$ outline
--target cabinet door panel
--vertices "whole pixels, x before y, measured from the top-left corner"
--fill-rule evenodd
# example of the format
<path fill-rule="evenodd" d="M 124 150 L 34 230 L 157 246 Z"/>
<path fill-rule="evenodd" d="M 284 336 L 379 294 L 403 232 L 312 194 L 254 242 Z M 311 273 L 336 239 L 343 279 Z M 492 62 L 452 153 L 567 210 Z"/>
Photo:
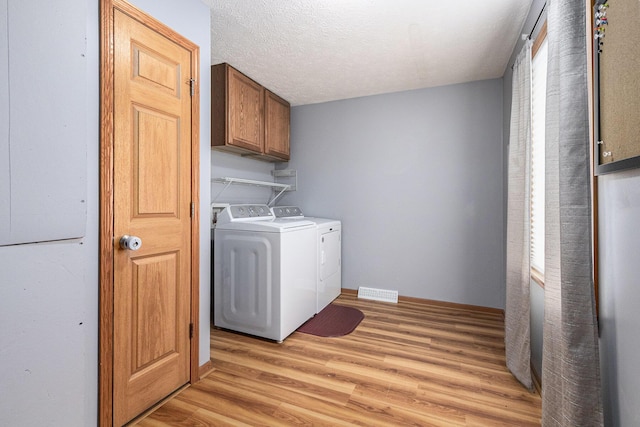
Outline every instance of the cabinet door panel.
<path fill-rule="evenodd" d="M 228 144 L 248 149 L 260 153 L 262 152 L 264 133 L 262 117 L 264 105 L 263 94 L 263 88 L 258 84 L 253 81 L 229 66 L 228 85 L 229 95 L 228 115 L 229 125 Z"/>
<path fill-rule="evenodd" d="M 288 102 L 269 91 L 265 89 L 265 155 L 278 158 L 284 160 L 289 160 L 290 154 L 290 106 Z"/>

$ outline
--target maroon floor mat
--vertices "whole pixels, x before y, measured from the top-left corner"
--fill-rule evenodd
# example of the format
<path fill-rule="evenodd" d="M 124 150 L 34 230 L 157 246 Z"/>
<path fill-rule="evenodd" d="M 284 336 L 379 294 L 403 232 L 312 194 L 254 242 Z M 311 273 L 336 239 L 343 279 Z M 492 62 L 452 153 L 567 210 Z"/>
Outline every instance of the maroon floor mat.
<path fill-rule="evenodd" d="M 364 318 L 364 314 L 360 310 L 350 307 L 341 306 L 341 305 L 330 304 L 321 311 L 321 312 L 298 328 L 297 331 L 308 334 L 325 337 L 336 337 L 346 335 L 352 332 Z"/>

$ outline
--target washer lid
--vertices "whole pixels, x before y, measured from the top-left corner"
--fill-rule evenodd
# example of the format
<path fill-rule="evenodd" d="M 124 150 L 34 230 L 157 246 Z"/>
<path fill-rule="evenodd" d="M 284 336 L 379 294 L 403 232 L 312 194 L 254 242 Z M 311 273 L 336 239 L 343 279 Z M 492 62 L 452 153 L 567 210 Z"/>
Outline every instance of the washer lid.
<path fill-rule="evenodd" d="M 273 219 L 271 220 L 243 221 L 229 222 L 221 224 L 219 222 L 216 226 L 216 230 L 233 230 L 244 231 L 261 232 L 282 233 L 295 231 L 303 229 L 316 228 L 315 223 L 305 220 L 279 219 Z"/>
<path fill-rule="evenodd" d="M 308 220 L 313 222 L 319 227 L 317 228 L 326 227 L 330 227 L 341 228 L 341 222 L 340 220 L 324 218 L 310 217 L 304 217 L 305 220 Z"/>

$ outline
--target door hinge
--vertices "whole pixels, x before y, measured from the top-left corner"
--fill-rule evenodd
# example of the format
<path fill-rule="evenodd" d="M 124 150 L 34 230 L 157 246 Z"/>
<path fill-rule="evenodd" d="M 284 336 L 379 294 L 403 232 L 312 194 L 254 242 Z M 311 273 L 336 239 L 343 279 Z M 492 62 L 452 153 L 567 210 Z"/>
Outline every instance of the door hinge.
<path fill-rule="evenodd" d="M 190 207 L 190 215 L 192 219 L 195 215 L 195 206 L 194 202 L 191 202 Z"/>
<path fill-rule="evenodd" d="M 195 92 L 195 79 L 191 78 L 190 79 L 190 93 L 192 97 L 194 96 Z"/>
<path fill-rule="evenodd" d="M 194 334 L 194 325 L 195 324 L 191 323 L 189 325 L 189 339 L 192 339 Z"/>

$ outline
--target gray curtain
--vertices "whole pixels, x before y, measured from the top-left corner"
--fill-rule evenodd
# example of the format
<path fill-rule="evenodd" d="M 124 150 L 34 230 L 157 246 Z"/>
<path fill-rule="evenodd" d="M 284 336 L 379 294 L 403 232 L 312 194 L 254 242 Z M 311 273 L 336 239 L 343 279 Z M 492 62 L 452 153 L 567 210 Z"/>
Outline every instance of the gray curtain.
<path fill-rule="evenodd" d="M 532 389 L 530 362 L 530 196 L 531 108 L 531 43 L 528 39 L 517 57 L 513 67 L 512 100 L 509 146 L 508 180 L 507 232 L 505 332 L 505 345 L 507 366 L 516 378 L 527 388 Z"/>
<path fill-rule="evenodd" d="M 542 426 L 598 426 L 603 425 L 599 368 L 598 343 L 592 270 L 590 193 L 590 175 L 586 40 L 586 8 L 584 0 L 548 0 L 548 34 L 549 52 L 547 86 L 546 117 L 545 313 L 543 341 L 542 404 Z"/>

